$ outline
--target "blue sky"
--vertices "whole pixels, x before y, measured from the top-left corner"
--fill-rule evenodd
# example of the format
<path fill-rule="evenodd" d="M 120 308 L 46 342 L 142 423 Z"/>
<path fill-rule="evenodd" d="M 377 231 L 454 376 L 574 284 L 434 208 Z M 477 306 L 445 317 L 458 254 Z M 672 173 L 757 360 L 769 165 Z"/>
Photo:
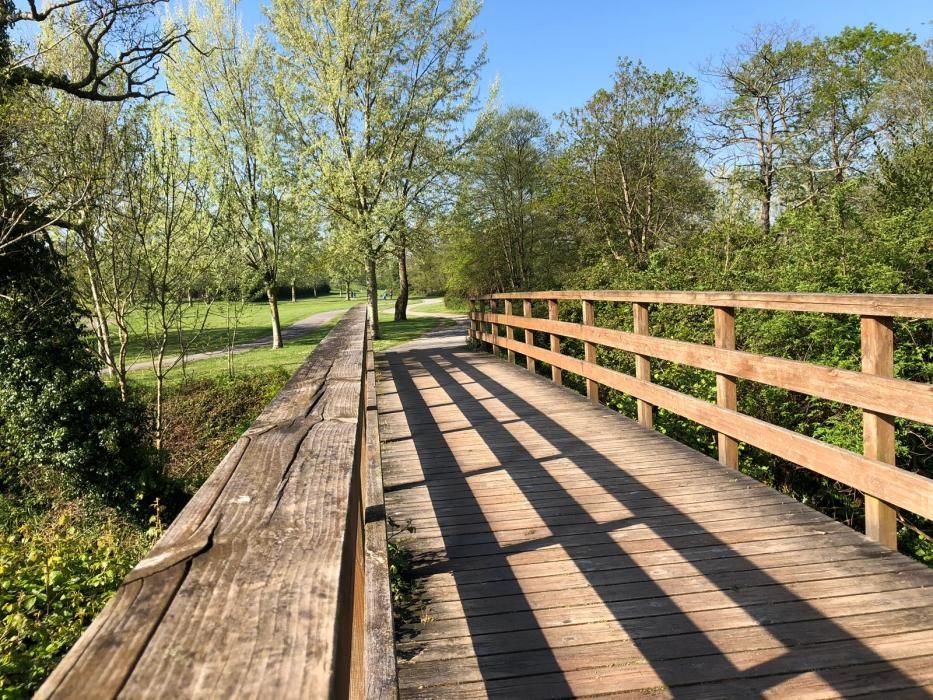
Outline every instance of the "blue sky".
<path fill-rule="evenodd" d="M 911 31 L 924 40 L 933 32 L 933 4 L 930 0 L 780 0 L 776 2 L 754 2 L 730 0 L 486 0 L 476 25 L 487 45 L 489 62 L 484 73 L 484 92 L 498 75 L 500 82 L 499 102 L 503 105 L 516 104 L 531 107 L 550 117 L 562 110 L 581 105 L 600 87 L 608 87 L 618 56 L 640 59 L 652 70 L 676 69 L 696 76 L 706 61 L 732 50 L 755 25 L 777 22 L 793 22 L 817 35 L 833 34 L 846 26 L 858 26 L 873 22 L 886 30 Z M 244 0 L 240 4 L 247 25 L 255 24 L 261 17 L 256 1 Z"/>
<path fill-rule="evenodd" d="M 652 70 L 671 68 L 695 75 L 706 61 L 734 48 L 757 23 L 794 22 L 818 35 L 833 34 L 848 25 L 857 26 L 873 22 L 886 30 L 910 30 L 922 39 L 930 36 L 933 2 L 893 0 L 836 0 L 783 0 L 779 2 L 615 0 L 486 0 L 476 27 L 484 33 L 488 49 L 487 83 L 498 73 L 500 80 L 499 103 L 533 107 L 549 117 L 558 111 L 583 104 L 599 87 L 608 87 L 618 56 L 640 59 Z"/>

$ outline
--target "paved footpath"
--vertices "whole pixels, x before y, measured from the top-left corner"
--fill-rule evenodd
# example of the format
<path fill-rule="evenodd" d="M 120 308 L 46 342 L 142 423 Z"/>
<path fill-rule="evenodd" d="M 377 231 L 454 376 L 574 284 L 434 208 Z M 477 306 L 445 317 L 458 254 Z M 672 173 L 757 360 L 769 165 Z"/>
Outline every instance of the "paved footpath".
<path fill-rule="evenodd" d="M 282 330 L 283 343 L 307 335 L 325 325 L 337 317 L 345 313 L 346 309 L 339 309 L 331 311 L 319 312 L 296 322 Z M 271 346 L 272 340 L 272 334 L 261 338 L 236 345 L 233 350 L 233 354 L 239 354 L 258 349 Z M 190 354 L 185 358 L 187 363 L 210 359 L 225 357 L 228 352 L 226 348 L 222 349 Z M 131 364 L 127 367 L 127 371 L 132 371 L 151 368 L 152 364 L 148 360 Z M 174 361 L 177 357 L 169 357 L 164 361 L 168 364 Z"/>

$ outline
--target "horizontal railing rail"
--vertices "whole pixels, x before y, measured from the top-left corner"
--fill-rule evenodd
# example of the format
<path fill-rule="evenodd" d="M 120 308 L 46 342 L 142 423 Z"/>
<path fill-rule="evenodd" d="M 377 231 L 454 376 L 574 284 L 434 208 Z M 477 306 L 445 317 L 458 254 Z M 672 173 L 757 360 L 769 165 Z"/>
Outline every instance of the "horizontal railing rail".
<path fill-rule="evenodd" d="M 517 353 L 525 356 L 528 368 L 534 372 L 536 360 L 550 364 L 553 382 L 562 383 L 562 370 L 584 377 L 590 399 L 598 402 L 600 384 L 637 398 L 639 423 L 653 428 L 653 409 L 658 406 L 717 431 L 718 459 L 726 466 L 738 468 L 738 442 L 749 444 L 863 492 L 865 496 L 866 534 L 890 547 L 896 548 L 896 507 L 933 519 L 933 480 L 895 466 L 894 417 L 933 425 L 933 385 L 893 378 L 893 317 L 933 319 L 933 295 L 873 295 L 620 291 L 547 291 L 495 294 L 471 298 L 471 339 L 489 344 L 497 355 L 503 348 L 513 362 Z M 735 350 L 735 308 L 859 315 L 861 319 L 862 371 L 858 372 Z M 736 379 L 743 379 L 862 408 L 864 447 L 861 455 L 738 412 Z M 649 304 L 712 305 L 714 314 L 714 346 L 655 337 L 649 334 Z M 716 404 L 652 383 L 650 362 L 652 358 L 715 372 L 718 393 Z M 595 302 L 625 302 L 633 304 L 633 332 L 597 326 L 595 319 Z M 598 365 L 596 357 L 597 345 L 635 354 L 635 376 Z M 579 301 L 582 305 L 582 324 L 558 320 L 558 302 Z M 584 343 L 583 360 L 561 353 L 560 338 L 575 339 Z M 534 300 L 548 302 L 548 319 L 532 316 Z M 549 335 L 549 348 L 535 346 L 534 331 Z M 515 302 L 521 301 L 522 316 L 515 314 Z M 515 330 L 524 331 L 524 341 L 515 339 Z"/>
<path fill-rule="evenodd" d="M 395 663 L 371 334 L 365 306 L 351 309 L 244 434 L 150 552 L 127 577 L 109 603 L 42 686 L 36 697 L 313 697 L 391 698 L 397 695 Z"/>

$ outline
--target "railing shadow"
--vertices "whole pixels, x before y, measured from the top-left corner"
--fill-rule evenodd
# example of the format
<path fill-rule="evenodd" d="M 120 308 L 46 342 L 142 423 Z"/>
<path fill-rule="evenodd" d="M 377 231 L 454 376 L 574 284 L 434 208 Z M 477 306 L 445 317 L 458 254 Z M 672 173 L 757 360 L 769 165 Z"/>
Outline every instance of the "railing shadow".
<path fill-rule="evenodd" d="M 445 561 L 419 563 L 419 576 L 448 570 L 454 579 L 486 693 L 562 697 L 581 692 L 565 673 L 561 658 L 509 559 L 519 553 L 561 546 L 586 588 L 576 590 L 584 601 L 587 588 L 595 594 L 594 615 L 554 623 L 612 622 L 620 627 L 642 658 L 661 685 L 679 697 L 722 693 L 756 695 L 800 674 L 815 673 L 833 692 L 853 692 L 852 666 L 864 666 L 894 689 L 915 686 L 911 678 L 742 553 L 695 515 L 672 503 L 651 486 L 656 479 L 678 478 L 676 467 L 659 461 L 657 470 L 646 476 L 652 448 L 671 443 L 665 438 L 620 417 L 617 424 L 633 444 L 634 454 L 610 456 L 483 371 L 475 360 L 492 361 L 445 342 L 445 336 L 463 335 L 459 328 L 433 334 L 438 343 L 385 354 L 403 410 L 412 426 L 412 440 L 425 478 L 389 490 L 425 486 L 440 530 Z M 758 523 L 743 522 L 748 512 L 736 514 L 731 532 L 778 527 L 776 535 L 803 551 L 818 531 L 827 538 L 827 560 L 832 560 L 833 543 L 850 547 L 837 557 L 888 559 L 896 571 L 902 558 L 865 542 L 853 551 L 851 531 L 823 516 L 795 504 L 747 477 L 727 473 L 761 500 L 761 512 L 774 514 Z M 530 507 L 529 518 L 544 523 L 549 535 L 501 545 L 468 478 L 497 471 L 505 474 Z M 444 431 L 433 419 L 430 406 L 414 381 L 417 373 L 429 378 L 463 414 L 499 465 L 464 473 Z M 612 535 L 624 529 L 645 530 L 672 562 L 709 587 L 673 589 L 645 567 L 650 555 L 637 556 Z M 605 521 L 574 496 L 547 465 L 557 459 L 612 496 L 605 508 L 625 512 L 624 517 Z M 555 449 L 544 459 L 534 453 L 463 381 L 487 391 Z M 750 627 L 773 638 L 773 645 L 736 663 L 735 645 L 722 649 L 731 624 L 744 635 Z M 599 658 L 599 645 L 594 641 L 589 662 L 576 655 L 576 669 L 612 667 L 618 659 Z M 625 671 L 609 672 L 606 691 L 621 692 Z M 595 410 L 586 401 L 566 390 L 559 397 L 582 410 Z M 684 601 L 707 594 L 707 608 L 682 609 Z M 715 629 L 726 631 L 711 637 L 708 623 L 719 614 L 732 617 Z M 553 592 L 556 605 L 573 597 L 558 585 Z M 722 477 L 724 469 L 697 454 L 708 466 Z M 683 472 L 685 482 L 697 475 L 695 468 Z"/>

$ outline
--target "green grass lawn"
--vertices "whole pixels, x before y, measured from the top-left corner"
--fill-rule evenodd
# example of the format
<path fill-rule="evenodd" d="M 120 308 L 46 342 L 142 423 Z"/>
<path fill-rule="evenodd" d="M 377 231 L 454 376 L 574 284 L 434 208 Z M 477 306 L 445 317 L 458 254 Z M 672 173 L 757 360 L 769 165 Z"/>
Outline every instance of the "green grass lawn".
<path fill-rule="evenodd" d="M 227 303 L 216 302 L 209 307 L 198 301 L 192 307 L 184 309 L 182 339 L 190 338 L 207 313 L 204 329 L 189 348 L 189 352 L 200 352 L 225 348 L 228 342 Z M 365 301 L 364 296 L 360 295 L 349 301 L 337 294 L 312 298 L 300 299 L 295 302 L 289 300 L 279 301 L 279 316 L 283 328 L 316 313 L 344 309 Z M 268 305 L 264 302 L 254 302 L 246 305 L 240 317 L 235 340 L 237 344 L 271 336 L 271 323 Z M 130 318 L 131 334 L 127 358 L 128 363 L 147 360 L 148 356 L 145 333 L 145 313 L 138 309 Z M 178 333 L 170 335 L 166 353 L 172 357 L 178 354 L 180 345 Z M 114 353 L 118 348 L 116 329 L 112 327 Z"/>
<path fill-rule="evenodd" d="M 429 304 L 419 305 L 411 310 L 420 313 L 465 313 L 469 310 L 469 306 L 468 302 L 454 303 L 449 305 L 444 301 Z"/>
<path fill-rule="evenodd" d="M 191 307 L 185 307 L 182 328 L 182 341 L 190 338 L 207 315 L 204 328 L 189 347 L 189 353 L 223 349 L 228 344 L 228 305 L 224 302 L 216 302 L 209 307 L 198 301 Z M 313 314 L 329 311 L 346 309 L 366 301 L 365 290 L 357 290 L 357 296 L 349 301 L 339 294 L 299 299 L 295 302 L 279 300 L 279 316 L 283 329 Z M 235 343 L 239 344 L 271 336 L 271 323 L 268 304 L 264 302 L 250 302 L 242 311 L 236 332 Z M 129 364 L 149 359 L 145 334 L 145 313 L 138 309 L 130 318 L 131 335 L 126 359 Z M 180 341 L 177 331 L 169 336 L 166 353 L 169 357 L 179 355 Z M 380 290 L 380 316 L 394 308 L 394 300 L 384 299 Z M 114 352 L 119 348 L 115 325 L 111 328 Z"/>
<path fill-rule="evenodd" d="M 253 350 L 233 356 L 235 374 L 260 373 L 273 368 L 282 368 L 290 375 L 298 368 L 338 321 L 336 319 L 323 327 L 299 338 L 286 341 L 284 348 L 277 350 L 266 348 Z M 392 311 L 380 313 L 382 339 L 375 342 L 375 351 L 381 351 L 398 344 L 414 339 L 439 326 L 448 325 L 451 321 L 432 318 L 415 318 L 398 322 L 392 320 Z M 195 381 L 226 376 L 228 369 L 226 356 L 189 363 L 183 375 L 181 365 L 176 366 L 167 377 L 166 383 L 168 387 L 177 386 L 186 380 Z M 143 369 L 128 373 L 128 380 L 135 386 L 151 390 L 156 384 L 150 369 Z"/>

